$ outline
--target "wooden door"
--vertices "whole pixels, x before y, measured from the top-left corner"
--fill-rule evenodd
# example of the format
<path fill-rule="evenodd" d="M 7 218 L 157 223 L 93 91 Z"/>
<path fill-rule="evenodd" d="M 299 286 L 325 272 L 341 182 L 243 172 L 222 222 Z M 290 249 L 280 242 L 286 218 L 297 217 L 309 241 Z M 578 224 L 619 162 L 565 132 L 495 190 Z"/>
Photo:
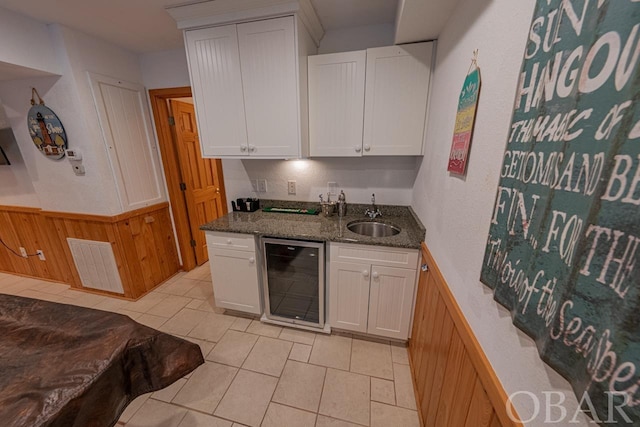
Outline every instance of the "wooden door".
<path fill-rule="evenodd" d="M 175 125 L 174 128 L 176 148 L 187 208 L 189 225 L 191 230 L 192 244 L 195 250 L 196 264 L 201 265 L 208 260 L 205 233 L 198 228 L 203 224 L 214 220 L 227 213 L 226 203 L 222 189 L 222 174 L 221 161 L 216 159 L 204 159 L 201 153 L 194 109 L 194 105 L 174 100 L 170 100 Z"/>
<path fill-rule="evenodd" d="M 408 339 L 415 285 L 416 275 L 415 269 L 405 269 L 373 265 L 371 269 L 371 281 L 367 333 L 404 340 Z"/>
<path fill-rule="evenodd" d="M 330 302 L 329 306 L 330 314 L 330 325 L 335 328 L 367 333 L 367 323 L 369 300 L 370 272 L 371 265 L 367 264 L 336 262 L 330 262 Z"/>
<path fill-rule="evenodd" d="M 300 145 L 298 79 L 296 69 L 297 63 L 294 17 L 284 17 L 237 24 L 237 30 L 242 72 L 242 80 L 247 132 L 249 143 L 249 155 L 257 157 L 298 157 Z"/>
<path fill-rule="evenodd" d="M 362 155 L 363 128 L 365 89 L 365 77 L 366 51 L 346 52 L 312 56 L 308 56 L 309 100 L 309 129 L 310 155 L 316 157 L 358 157 Z"/>

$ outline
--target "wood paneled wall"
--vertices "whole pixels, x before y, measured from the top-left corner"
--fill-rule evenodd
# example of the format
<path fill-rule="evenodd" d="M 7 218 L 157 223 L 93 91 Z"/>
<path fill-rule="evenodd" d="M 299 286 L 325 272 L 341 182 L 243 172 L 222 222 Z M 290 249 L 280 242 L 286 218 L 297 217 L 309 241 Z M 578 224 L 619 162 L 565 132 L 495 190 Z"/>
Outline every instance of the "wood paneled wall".
<path fill-rule="evenodd" d="M 418 287 L 412 333 L 409 345 L 410 362 L 421 422 L 424 427 L 521 427 L 522 423 L 509 417 L 507 411 L 508 398 L 458 305 L 427 247 L 423 243 L 422 252 L 422 262 L 428 266 L 428 271 L 421 271 Z M 516 414 L 516 410 L 511 407 L 511 413 Z"/>
<path fill-rule="evenodd" d="M 0 236 L 8 246 L 17 251 L 19 247 L 24 247 L 31 255 L 39 249 L 45 253 L 46 261 L 41 261 L 37 257 L 21 258 L 11 254 L 6 248 L 0 246 L 0 270 L 7 272 L 66 283 L 75 288 L 83 289 L 66 239 L 70 237 L 111 243 L 125 292 L 124 297 L 133 299 L 138 298 L 177 272 L 180 268 L 169 211 L 168 202 L 155 205 L 111 217 L 48 211 L 32 208 L 0 206 Z"/>

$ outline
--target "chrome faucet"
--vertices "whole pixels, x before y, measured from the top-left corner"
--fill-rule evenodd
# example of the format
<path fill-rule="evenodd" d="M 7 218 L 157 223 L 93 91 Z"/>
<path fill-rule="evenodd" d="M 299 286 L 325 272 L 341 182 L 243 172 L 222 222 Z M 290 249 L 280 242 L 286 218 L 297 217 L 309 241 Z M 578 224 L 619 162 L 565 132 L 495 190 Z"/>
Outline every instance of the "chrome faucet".
<path fill-rule="evenodd" d="M 365 216 L 367 216 L 372 219 L 382 215 L 381 211 L 376 207 L 375 200 L 375 194 L 372 194 L 371 204 L 371 209 L 367 208 L 365 211 Z"/>

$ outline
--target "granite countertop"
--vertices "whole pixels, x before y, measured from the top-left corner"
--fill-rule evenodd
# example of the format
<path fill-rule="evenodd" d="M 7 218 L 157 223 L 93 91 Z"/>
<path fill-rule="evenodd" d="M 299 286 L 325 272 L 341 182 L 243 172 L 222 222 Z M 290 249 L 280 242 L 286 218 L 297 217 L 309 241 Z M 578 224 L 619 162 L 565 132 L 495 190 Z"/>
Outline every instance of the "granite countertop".
<path fill-rule="evenodd" d="M 339 218 L 335 212 L 333 216 L 326 217 L 321 214 L 317 215 L 308 215 L 285 213 L 262 212 L 263 207 L 310 208 L 320 209 L 319 203 L 266 200 L 260 200 L 261 209 L 254 212 L 233 212 L 201 226 L 200 230 L 250 234 L 272 237 L 305 240 L 326 241 L 416 249 L 420 247 L 425 235 L 425 229 L 411 208 L 406 206 L 377 205 L 384 216 L 372 220 L 364 216 L 364 210 L 371 205 L 359 204 L 347 204 L 347 213 L 343 218 Z M 401 232 L 395 236 L 383 237 L 371 237 L 357 234 L 347 229 L 347 224 L 355 220 L 380 222 L 393 225 L 400 228 Z"/>

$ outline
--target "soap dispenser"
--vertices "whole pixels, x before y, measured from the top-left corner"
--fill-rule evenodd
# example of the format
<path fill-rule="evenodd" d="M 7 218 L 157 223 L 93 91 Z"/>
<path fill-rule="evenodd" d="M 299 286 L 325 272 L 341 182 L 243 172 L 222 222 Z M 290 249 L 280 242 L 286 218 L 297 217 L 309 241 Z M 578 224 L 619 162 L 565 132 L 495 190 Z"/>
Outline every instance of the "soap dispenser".
<path fill-rule="evenodd" d="M 338 209 L 338 216 L 341 218 L 345 216 L 346 214 L 346 198 L 345 194 L 343 190 L 342 189 L 338 197 L 338 203 L 337 201 Z"/>

